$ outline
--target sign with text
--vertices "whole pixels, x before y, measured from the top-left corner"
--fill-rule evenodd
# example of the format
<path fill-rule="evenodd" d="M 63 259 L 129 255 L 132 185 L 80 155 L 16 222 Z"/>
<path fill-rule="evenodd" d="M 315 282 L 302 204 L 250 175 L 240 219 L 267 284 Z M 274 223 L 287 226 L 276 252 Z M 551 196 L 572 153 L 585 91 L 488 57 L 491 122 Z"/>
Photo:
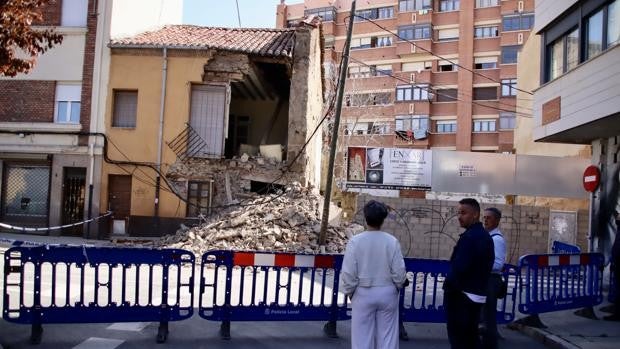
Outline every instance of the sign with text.
<path fill-rule="evenodd" d="M 405 189 L 415 189 L 430 190 L 431 186 L 432 154 L 430 150 L 394 148 L 382 148 L 348 147 L 347 188 Z"/>

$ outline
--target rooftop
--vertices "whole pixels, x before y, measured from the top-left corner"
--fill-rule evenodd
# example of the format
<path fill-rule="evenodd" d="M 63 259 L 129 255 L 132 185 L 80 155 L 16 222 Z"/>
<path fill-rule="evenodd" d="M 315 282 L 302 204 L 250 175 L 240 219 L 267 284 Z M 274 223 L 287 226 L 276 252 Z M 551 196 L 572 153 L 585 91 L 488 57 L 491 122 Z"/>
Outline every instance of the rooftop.
<path fill-rule="evenodd" d="M 295 37 L 295 29 L 233 28 L 207 27 L 191 25 L 167 25 L 157 30 L 142 33 L 131 37 L 112 40 L 109 46 L 113 48 L 158 48 L 193 49 L 213 49 L 244 53 L 270 57 L 292 57 Z"/>

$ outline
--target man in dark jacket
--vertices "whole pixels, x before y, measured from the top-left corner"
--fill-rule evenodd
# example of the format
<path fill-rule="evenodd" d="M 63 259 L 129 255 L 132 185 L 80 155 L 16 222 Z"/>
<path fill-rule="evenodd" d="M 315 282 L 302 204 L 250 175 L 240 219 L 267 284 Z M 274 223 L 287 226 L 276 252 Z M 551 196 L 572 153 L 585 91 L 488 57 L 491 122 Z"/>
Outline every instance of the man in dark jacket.
<path fill-rule="evenodd" d="M 452 349 L 474 349 L 478 347 L 480 341 L 477 327 L 481 309 L 486 300 L 486 295 L 488 282 L 494 261 L 494 247 L 492 238 L 484 229 L 480 219 L 480 207 L 478 202 L 470 197 L 459 201 L 458 212 L 458 219 L 461 227 L 465 228 L 453 250 L 450 260 L 450 269 L 443 285 L 444 293 L 444 306 L 446 311 L 448 336 Z"/>
<path fill-rule="evenodd" d="M 613 310 L 614 310 L 613 314 L 604 317 L 605 320 L 612 321 L 620 321 L 620 213 L 615 210 L 614 215 L 616 226 L 616 230 L 615 239 L 612 248 L 612 257 L 611 261 L 612 265 L 611 267 L 614 268 L 614 275 L 615 297 L 616 297 Z"/>

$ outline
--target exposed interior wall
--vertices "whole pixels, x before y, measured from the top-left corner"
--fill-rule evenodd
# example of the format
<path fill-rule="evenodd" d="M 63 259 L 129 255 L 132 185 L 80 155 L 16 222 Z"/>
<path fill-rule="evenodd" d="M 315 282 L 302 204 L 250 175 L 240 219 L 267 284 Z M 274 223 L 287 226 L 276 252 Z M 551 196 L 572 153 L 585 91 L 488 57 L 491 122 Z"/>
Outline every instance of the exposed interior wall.
<path fill-rule="evenodd" d="M 278 144 L 285 145 L 288 129 L 288 110 L 289 102 L 285 102 L 278 115 L 274 126 L 269 131 L 270 121 L 277 105 L 277 101 L 240 99 L 232 97 L 230 108 L 230 115 L 245 116 L 249 116 L 250 119 L 248 143 L 255 146 L 260 145 L 263 134 L 269 133 L 265 144 Z"/>
<path fill-rule="evenodd" d="M 375 198 L 365 195 L 359 195 L 357 207 L 362 208 L 366 202 L 372 199 L 380 200 L 395 209 L 397 213 L 391 212 L 382 228 L 396 236 L 399 240 L 404 253 L 410 257 L 440 259 L 448 259 L 457 240 L 459 235 L 464 229 L 459 227 L 456 217 L 457 203 L 451 201 L 399 198 Z M 502 212 L 500 228 L 507 242 L 507 263 L 516 264 L 520 255 L 548 253 L 549 243 L 550 217 L 551 209 L 544 207 L 539 207 L 515 205 L 488 205 L 483 204 L 482 208 L 493 206 L 499 208 Z M 576 229 L 577 234 L 576 241 L 570 242 L 579 245 L 583 251 L 587 251 L 588 215 L 588 210 L 577 210 L 577 225 L 570 229 Z M 354 218 L 357 223 L 363 223 L 363 218 L 359 208 Z"/>

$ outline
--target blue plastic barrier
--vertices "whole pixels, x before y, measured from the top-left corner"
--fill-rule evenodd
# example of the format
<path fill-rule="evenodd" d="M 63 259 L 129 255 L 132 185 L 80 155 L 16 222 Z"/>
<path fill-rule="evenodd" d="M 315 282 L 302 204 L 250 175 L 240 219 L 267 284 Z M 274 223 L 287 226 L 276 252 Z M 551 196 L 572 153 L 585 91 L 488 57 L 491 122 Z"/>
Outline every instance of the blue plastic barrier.
<path fill-rule="evenodd" d="M 552 253 L 557 254 L 580 254 L 582 250 L 578 246 L 558 241 L 553 241 L 552 246 Z"/>
<path fill-rule="evenodd" d="M 612 262 L 610 269 L 610 284 L 608 296 L 608 301 L 611 303 L 615 303 L 617 300 L 618 295 L 616 293 L 616 287 L 615 282 L 616 284 L 615 275 L 616 271 L 617 273 L 616 267 Z"/>
<path fill-rule="evenodd" d="M 193 315 L 193 294 L 194 256 L 191 252 L 175 249 L 162 249 L 118 248 L 49 245 L 37 247 L 13 247 L 5 252 L 3 317 L 6 321 L 32 325 L 31 343 L 40 343 L 43 323 L 91 323 L 155 321 L 160 323 L 157 338 L 158 342 L 165 342 L 168 332 L 168 322 L 186 319 Z"/>
<path fill-rule="evenodd" d="M 411 258 L 405 258 L 405 264 L 410 284 L 401 292 L 400 301 L 401 319 L 405 322 L 446 323 L 446 318 L 443 303 L 443 281 L 449 270 L 449 261 Z M 509 323 L 515 318 L 517 273 L 515 266 L 506 265 L 504 275 L 509 285 L 507 295 L 504 299 L 498 300 L 497 323 Z"/>
<path fill-rule="evenodd" d="M 281 253 L 225 251 L 208 251 L 202 256 L 201 271 L 199 314 L 204 319 L 222 322 L 220 333 L 223 338 L 230 338 L 230 321 L 330 321 L 332 328 L 326 329 L 329 335 L 335 336 L 335 321 L 350 319 L 349 309 L 344 294 L 338 292 L 339 275 L 342 264 L 343 255 L 312 255 Z"/>
<path fill-rule="evenodd" d="M 599 253 L 586 253 L 584 254 L 551 254 L 522 256 L 519 260 L 519 264 L 521 283 L 521 297 L 519 307 L 520 312 L 533 315 L 561 310 L 595 306 L 602 302 L 602 284 L 603 278 L 604 256 Z"/>

